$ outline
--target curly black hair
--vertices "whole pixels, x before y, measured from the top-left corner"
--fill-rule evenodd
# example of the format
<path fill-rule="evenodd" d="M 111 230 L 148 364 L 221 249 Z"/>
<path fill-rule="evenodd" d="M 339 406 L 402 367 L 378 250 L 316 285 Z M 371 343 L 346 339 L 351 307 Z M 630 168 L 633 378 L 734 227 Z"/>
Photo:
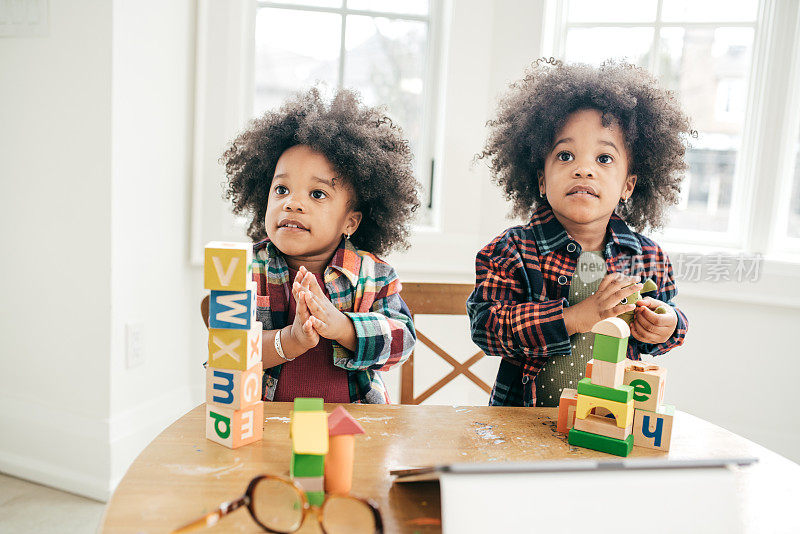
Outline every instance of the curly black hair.
<path fill-rule="evenodd" d="M 235 139 L 222 156 L 228 178 L 226 198 L 232 200 L 234 214 L 253 214 L 247 233 L 255 242 L 266 238 L 264 221 L 271 184 L 278 159 L 288 149 L 296 145 L 305 145 L 324 155 L 331 163 L 339 178 L 351 186 L 355 194 L 353 209 L 362 212 L 362 222 L 350 239 L 356 247 L 375 254 L 383 254 L 395 248 L 408 248 L 409 221 L 419 205 L 418 184 L 413 174 L 411 150 L 401 131 L 381 109 L 362 105 L 356 92 L 345 89 L 338 90 L 329 103 L 324 100 L 316 87 L 290 97 L 277 111 L 268 111 Z"/>
<path fill-rule="evenodd" d="M 615 123 L 622 127 L 630 162 L 629 173 L 638 176 L 636 186 L 627 204 L 618 206 L 615 212 L 640 233 L 648 226 L 654 229 L 664 226 L 667 208 L 678 202 L 681 182 L 687 167 L 684 158 L 689 136 L 696 136 L 672 92 L 664 90 L 646 70 L 624 62 L 607 61 L 598 67 L 581 64 L 565 64 L 552 58 L 534 61 L 523 79 L 511 84 L 509 92 L 501 99 L 497 118 L 486 122 L 491 131 L 483 151 L 475 158 L 488 159 L 493 181 L 503 189 L 506 198 L 513 202 L 512 215 L 528 218 L 546 198 L 540 198 L 537 177 L 544 172 L 545 159 L 550 152 L 556 135 L 566 122 L 570 114 L 581 109 L 595 109 L 602 113 L 602 123 L 605 127 Z"/>

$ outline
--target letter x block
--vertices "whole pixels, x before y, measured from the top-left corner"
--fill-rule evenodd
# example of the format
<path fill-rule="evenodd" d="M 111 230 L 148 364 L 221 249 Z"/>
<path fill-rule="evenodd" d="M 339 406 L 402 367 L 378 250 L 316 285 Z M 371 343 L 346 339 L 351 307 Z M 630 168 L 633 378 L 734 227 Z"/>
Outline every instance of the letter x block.
<path fill-rule="evenodd" d="M 210 440 L 234 449 L 262 439 L 263 435 L 264 409 L 263 401 L 242 410 L 234 410 L 211 405 L 206 405 L 206 437 Z"/>
<path fill-rule="evenodd" d="M 654 412 L 663 401 L 667 371 L 666 368 L 651 364 L 642 363 L 628 360 L 623 383 L 634 388 L 633 392 L 634 406 L 635 408 Z"/>
<path fill-rule="evenodd" d="M 656 412 L 652 412 L 639 409 L 635 410 L 633 433 L 635 445 L 664 451 L 668 451 L 670 446 L 674 415 L 674 406 L 670 405 L 661 405 Z"/>
<path fill-rule="evenodd" d="M 251 368 L 262 360 L 262 322 L 255 321 L 252 329 L 247 330 L 231 329 L 209 329 L 209 340 L 208 344 L 209 354 L 209 365 L 213 367 L 243 371 Z"/>
<path fill-rule="evenodd" d="M 215 241 L 207 244 L 205 248 L 204 275 L 204 287 L 209 290 L 226 291 L 243 291 L 247 289 L 247 284 L 252 278 L 252 267 L 253 245 L 248 243 L 232 243 Z"/>
<path fill-rule="evenodd" d="M 256 293 L 257 287 L 255 282 L 251 281 L 248 285 L 248 289 L 244 291 L 211 291 L 209 305 L 209 327 L 219 329 L 238 329 L 247 330 L 252 328 L 256 320 Z"/>
<path fill-rule="evenodd" d="M 230 409 L 240 410 L 261 401 L 263 367 L 261 361 L 251 368 L 245 371 L 222 369 L 210 366 L 206 370 L 207 377 L 206 388 L 206 402 Z"/>

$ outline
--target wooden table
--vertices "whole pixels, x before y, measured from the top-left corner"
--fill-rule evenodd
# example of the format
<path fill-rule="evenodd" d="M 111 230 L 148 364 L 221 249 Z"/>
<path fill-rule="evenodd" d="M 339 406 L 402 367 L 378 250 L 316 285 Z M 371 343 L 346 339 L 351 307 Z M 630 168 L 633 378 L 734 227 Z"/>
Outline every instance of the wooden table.
<path fill-rule="evenodd" d="M 436 532 L 442 529 L 435 521 L 441 518 L 438 482 L 393 485 L 389 470 L 397 467 L 462 462 L 526 461 L 562 459 L 615 458 L 605 454 L 569 446 L 564 437 L 555 432 L 556 408 L 522 408 L 388 405 L 346 405 L 368 434 L 356 436 L 353 494 L 372 498 L 379 503 L 387 532 Z M 242 494 L 251 478 L 263 473 L 287 476 L 291 449 L 288 436 L 290 403 L 265 403 L 264 440 L 233 451 L 205 439 L 204 405 L 196 407 L 166 429 L 138 456 L 117 488 L 105 512 L 103 532 L 166 532 Z M 747 532 L 800 532 L 796 511 L 800 498 L 800 466 L 748 440 L 684 412 L 676 412 L 670 458 L 758 457 L 759 464 L 741 469 L 737 476 Z M 244 508 L 228 516 L 207 532 L 256 532 L 260 531 Z M 634 447 L 631 457 L 667 456 L 661 452 Z M 306 524 L 302 532 L 319 532 L 315 526 Z M 338 405 L 325 405 L 328 413 Z"/>

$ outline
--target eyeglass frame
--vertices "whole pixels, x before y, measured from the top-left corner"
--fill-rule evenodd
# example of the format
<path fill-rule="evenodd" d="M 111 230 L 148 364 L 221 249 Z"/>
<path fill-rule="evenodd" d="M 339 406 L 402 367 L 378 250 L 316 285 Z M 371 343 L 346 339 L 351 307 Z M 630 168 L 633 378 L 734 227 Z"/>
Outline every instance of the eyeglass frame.
<path fill-rule="evenodd" d="M 335 497 L 353 499 L 363 503 L 371 510 L 375 526 L 374 534 L 383 534 L 382 518 L 377 503 L 370 499 L 340 494 L 326 494 L 322 503 L 318 506 L 314 506 L 309 503 L 304 489 L 295 481 L 284 477 L 273 475 L 258 475 L 250 481 L 244 494 L 238 499 L 221 503 L 215 510 L 172 531 L 172 533 L 188 532 L 197 528 L 212 526 L 227 515 L 242 507 L 246 506 L 251 517 L 259 526 L 267 532 L 274 534 L 291 534 L 301 529 L 309 513 L 314 513 L 322 533 L 327 534 L 323 524 L 322 509 L 330 497 Z M 279 481 L 294 487 L 301 499 L 303 506 L 303 514 L 300 522 L 296 529 L 289 531 L 280 531 L 271 529 L 259 521 L 254 510 L 253 492 L 257 484 L 266 479 Z"/>

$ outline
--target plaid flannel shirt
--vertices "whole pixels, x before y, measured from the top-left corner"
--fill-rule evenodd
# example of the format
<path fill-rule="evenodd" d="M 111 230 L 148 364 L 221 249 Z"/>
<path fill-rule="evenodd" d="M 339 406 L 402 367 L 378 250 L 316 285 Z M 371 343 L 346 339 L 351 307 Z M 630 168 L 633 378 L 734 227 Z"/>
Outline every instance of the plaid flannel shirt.
<path fill-rule="evenodd" d="M 470 319 L 472 339 L 486 354 L 500 356 L 502 360 L 490 399 L 490 405 L 535 405 L 533 378 L 542 368 L 551 355 L 571 354 L 571 347 L 562 312 L 567 305 L 571 280 L 581 253 L 581 246 L 569 236 L 549 206 L 540 206 L 528 224 L 510 228 L 478 252 L 476 259 L 476 286 L 466 303 Z M 608 273 L 620 272 L 652 279 L 659 287 L 654 297 L 674 307 L 679 320 L 671 337 L 662 344 L 647 344 L 630 337 L 626 357 L 640 361 L 640 354 L 660 355 L 682 344 L 688 327 L 687 318 L 672 302 L 677 293 L 669 258 L 655 242 L 631 230 L 621 218 L 613 213 L 607 228 L 607 238 L 604 253 Z"/>
<path fill-rule="evenodd" d="M 324 272 L 324 282 L 332 303 L 353 321 L 357 339 L 357 351 L 351 351 L 332 340 L 334 365 L 347 370 L 351 403 L 381 404 L 390 402 L 379 372 L 404 362 L 412 352 L 416 337 L 411 315 L 407 306 L 400 297 L 401 284 L 393 268 L 372 254 L 355 248 L 349 240 L 343 239 Z M 288 324 L 288 306 L 291 290 L 288 266 L 281 252 L 268 239 L 254 244 L 253 279 L 257 284 L 257 317 L 266 331 L 281 328 Z M 264 370 L 262 399 L 266 401 L 273 400 L 282 365 Z"/>

